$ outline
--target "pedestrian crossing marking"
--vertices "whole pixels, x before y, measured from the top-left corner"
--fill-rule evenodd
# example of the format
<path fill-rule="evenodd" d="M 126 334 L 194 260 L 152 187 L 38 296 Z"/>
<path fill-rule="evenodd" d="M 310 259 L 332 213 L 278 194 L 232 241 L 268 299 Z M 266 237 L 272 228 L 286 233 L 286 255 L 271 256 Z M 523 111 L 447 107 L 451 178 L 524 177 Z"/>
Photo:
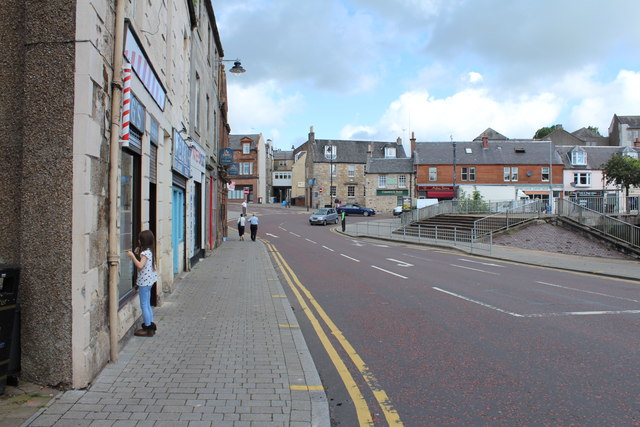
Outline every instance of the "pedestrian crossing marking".
<path fill-rule="evenodd" d="M 320 390 L 324 390 L 323 386 L 319 385 L 314 386 L 298 385 L 291 385 L 290 388 L 292 390 L 301 390 L 305 391 Z"/>

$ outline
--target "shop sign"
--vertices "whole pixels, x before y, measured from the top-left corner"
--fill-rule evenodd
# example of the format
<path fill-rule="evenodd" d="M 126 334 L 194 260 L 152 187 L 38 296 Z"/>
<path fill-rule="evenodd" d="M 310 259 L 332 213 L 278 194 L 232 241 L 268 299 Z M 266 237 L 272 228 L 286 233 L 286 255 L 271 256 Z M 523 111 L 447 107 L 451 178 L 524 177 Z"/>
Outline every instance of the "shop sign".
<path fill-rule="evenodd" d="M 407 189 L 401 190 L 403 189 L 378 189 L 376 195 L 379 196 L 404 196 L 408 195 L 408 191 Z"/>
<path fill-rule="evenodd" d="M 172 164 L 173 170 L 187 178 L 190 178 L 190 169 L 191 151 L 189 145 L 184 140 L 177 130 L 174 129 L 173 136 L 173 155 Z"/>
<path fill-rule="evenodd" d="M 239 174 L 239 165 L 236 163 L 230 163 L 232 164 L 228 165 L 228 174 L 234 176 L 240 175 Z"/>
<path fill-rule="evenodd" d="M 229 165 L 233 163 L 233 150 L 230 148 L 223 148 L 219 150 L 219 163 L 222 165 Z"/>
<path fill-rule="evenodd" d="M 124 56 L 131 64 L 134 71 L 142 83 L 159 107 L 164 111 L 166 96 L 166 92 L 156 75 L 154 70 L 137 40 L 130 27 L 127 31 L 124 49 Z"/>
<path fill-rule="evenodd" d="M 191 152 L 191 157 L 190 161 L 192 169 L 198 172 L 204 173 L 206 169 L 206 156 L 203 150 L 197 143 L 193 142 L 190 148 Z"/>

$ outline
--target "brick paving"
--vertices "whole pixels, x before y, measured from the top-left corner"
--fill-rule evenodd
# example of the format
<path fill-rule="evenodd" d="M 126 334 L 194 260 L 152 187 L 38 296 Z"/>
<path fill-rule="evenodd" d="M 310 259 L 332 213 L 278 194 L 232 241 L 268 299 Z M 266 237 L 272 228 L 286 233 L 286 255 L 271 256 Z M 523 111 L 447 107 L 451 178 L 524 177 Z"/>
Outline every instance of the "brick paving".
<path fill-rule="evenodd" d="M 316 389 L 321 383 L 300 329 L 263 243 L 247 241 L 227 241 L 207 259 L 197 264 L 188 276 L 179 283 L 176 290 L 154 314 L 159 329 L 154 337 L 132 337 L 121 351 L 117 362 L 107 365 L 88 390 L 67 391 L 55 398 L 50 405 L 26 422 L 25 426 L 278 426 L 329 426 L 328 404 L 324 391 Z"/>

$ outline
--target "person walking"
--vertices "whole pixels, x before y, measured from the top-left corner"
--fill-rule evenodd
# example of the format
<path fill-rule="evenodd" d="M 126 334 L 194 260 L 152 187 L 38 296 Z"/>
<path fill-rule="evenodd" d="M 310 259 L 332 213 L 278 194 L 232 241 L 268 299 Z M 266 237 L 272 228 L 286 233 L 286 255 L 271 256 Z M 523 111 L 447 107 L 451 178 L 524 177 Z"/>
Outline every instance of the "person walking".
<path fill-rule="evenodd" d="M 247 209 L 247 204 L 246 200 L 243 200 L 242 205 L 241 203 L 242 209 L 242 215 L 243 213 L 246 217 L 247 211 L 246 213 Z"/>
<path fill-rule="evenodd" d="M 153 311 L 151 305 L 151 292 L 153 285 L 157 282 L 156 261 L 156 253 L 155 238 L 153 232 L 149 230 L 144 230 L 139 233 L 138 240 L 138 245 L 134 252 L 127 251 L 138 271 L 136 282 L 136 287 L 138 291 L 143 320 L 142 329 L 136 330 L 133 335 L 150 337 L 154 336 L 157 329 L 156 325 L 153 321 Z"/>
<path fill-rule="evenodd" d="M 238 226 L 239 241 L 244 241 L 244 237 L 243 237 L 245 229 L 246 220 L 245 216 L 242 212 L 240 215 L 237 222 Z"/>
<path fill-rule="evenodd" d="M 253 213 L 253 216 L 249 219 L 251 240 L 255 242 L 257 233 L 258 225 L 259 221 L 257 215 L 256 217 L 256 213 Z"/>
<path fill-rule="evenodd" d="M 346 214 L 344 210 L 340 213 L 341 221 L 342 232 L 345 232 L 346 228 Z"/>

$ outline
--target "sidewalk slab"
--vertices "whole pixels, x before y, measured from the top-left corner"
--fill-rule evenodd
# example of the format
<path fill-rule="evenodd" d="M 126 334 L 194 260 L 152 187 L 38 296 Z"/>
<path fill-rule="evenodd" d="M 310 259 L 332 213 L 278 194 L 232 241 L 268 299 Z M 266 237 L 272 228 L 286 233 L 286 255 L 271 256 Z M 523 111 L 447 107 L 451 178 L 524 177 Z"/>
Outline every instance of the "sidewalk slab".
<path fill-rule="evenodd" d="M 87 391 L 68 391 L 54 398 L 47 407 L 25 422 L 23 426 L 111 426 L 120 425 L 143 426 L 167 425 L 176 426 L 244 426 L 248 425 L 283 426 L 295 425 L 330 426 L 328 402 L 315 366 L 299 328 L 290 326 L 298 324 L 264 244 L 249 241 L 227 241 L 207 258 L 198 263 L 186 277 L 177 284 L 175 292 L 167 298 L 163 306 L 155 309 L 154 316 L 158 329 L 154 337 L 132 337 L 121 350 L 118 361 L 107 365 Z"/>

